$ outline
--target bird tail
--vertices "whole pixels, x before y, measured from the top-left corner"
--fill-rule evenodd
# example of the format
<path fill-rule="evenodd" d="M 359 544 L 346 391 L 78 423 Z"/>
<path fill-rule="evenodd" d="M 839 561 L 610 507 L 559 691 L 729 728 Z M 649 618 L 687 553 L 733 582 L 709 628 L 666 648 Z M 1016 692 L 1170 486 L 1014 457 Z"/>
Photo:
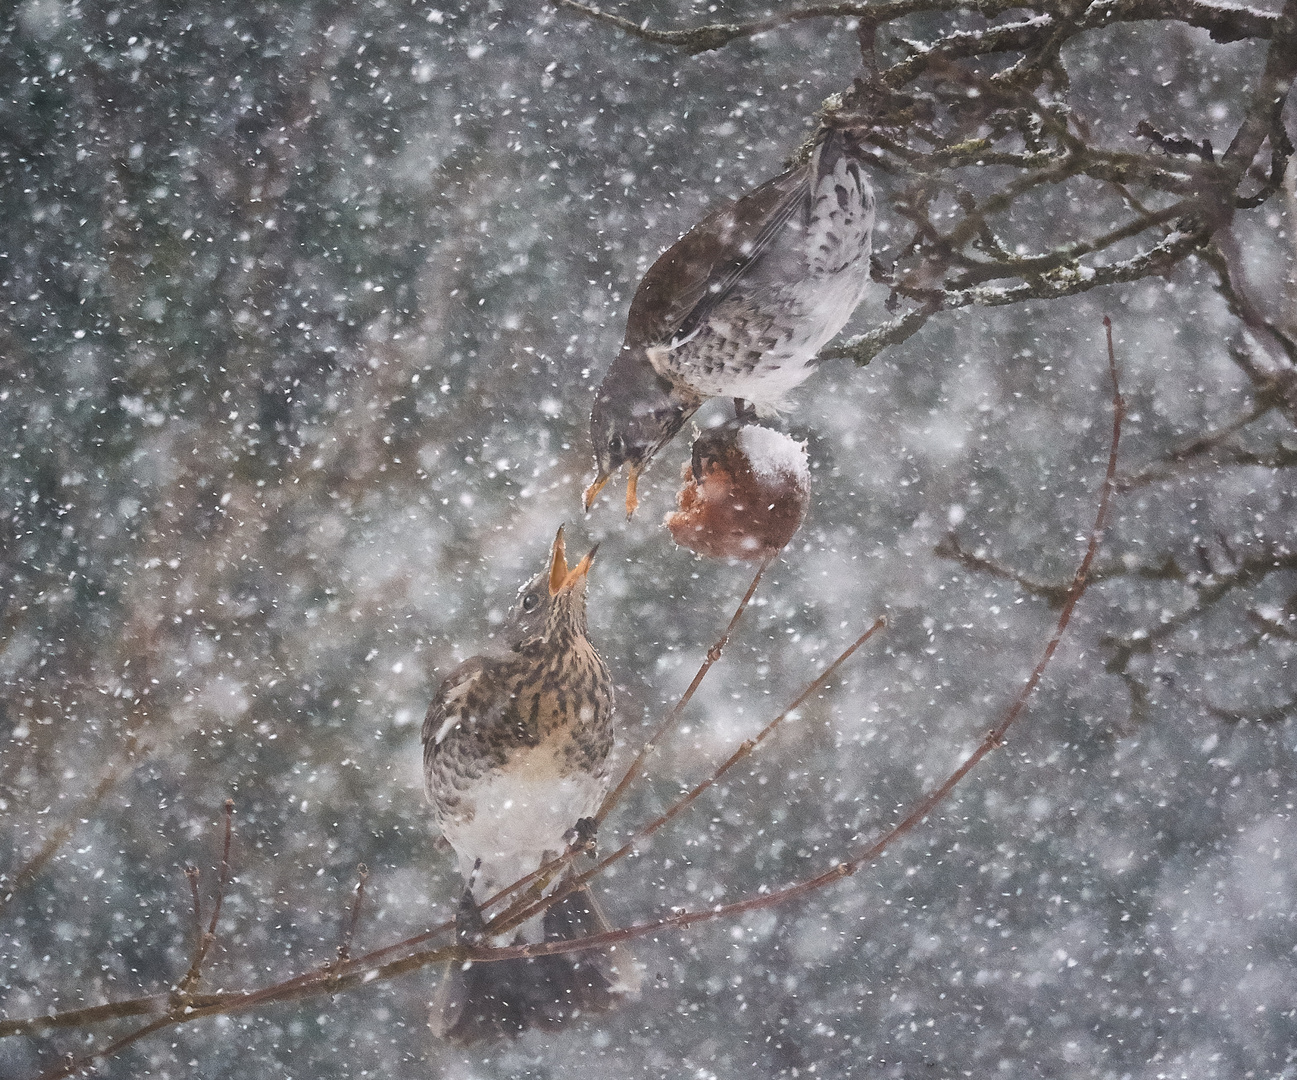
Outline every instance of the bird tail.
<path fill-rule="evenodd" d="M 582 1015 L 610 1011 L 639 991 L 639 973 L 628 948 L 614 946 L 562 954 L 484 963 L 448 963 L 430 1009 L 429 1028 L 439 1037 L 460 1045 L 518 1035 L 529 1029 L 552 1030 Z M 610 929 L 587 887 L 582 887 L 545 910 L 543 924 L 545 941 L 575 940 Z"/>

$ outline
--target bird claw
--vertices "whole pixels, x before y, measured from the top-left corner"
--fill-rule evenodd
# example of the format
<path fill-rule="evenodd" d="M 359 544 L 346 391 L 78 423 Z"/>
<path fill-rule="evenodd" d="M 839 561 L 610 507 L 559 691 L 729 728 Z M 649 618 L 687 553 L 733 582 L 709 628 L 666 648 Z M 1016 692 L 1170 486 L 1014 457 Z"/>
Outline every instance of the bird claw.
<path fill-rule="evenodd" d="M 569 850 L 575 853 L 584 853 L 593 857 L 596 849 L 598 822 L 594 817 L 583 817 L 566 833 L 564 838 L 569 846 Z"/>

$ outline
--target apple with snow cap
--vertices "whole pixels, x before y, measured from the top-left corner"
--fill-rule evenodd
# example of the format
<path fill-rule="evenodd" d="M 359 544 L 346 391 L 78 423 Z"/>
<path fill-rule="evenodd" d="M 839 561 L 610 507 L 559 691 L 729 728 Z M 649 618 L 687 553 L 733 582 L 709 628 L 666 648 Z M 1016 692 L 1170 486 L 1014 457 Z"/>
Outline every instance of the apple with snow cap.
<path fill-rule="evenodd" d="M 753 562 L 767 561 L 785 547 L 804 519 L 809 502 L 810 479 L 805 445 L 778 431 L 738 420 L 702 432 L 694 442 L 692 460 L 682 468 L 683 487 L 677 497 L 677 510 L 664 519 L 676 543 L 705 556 Z"/>

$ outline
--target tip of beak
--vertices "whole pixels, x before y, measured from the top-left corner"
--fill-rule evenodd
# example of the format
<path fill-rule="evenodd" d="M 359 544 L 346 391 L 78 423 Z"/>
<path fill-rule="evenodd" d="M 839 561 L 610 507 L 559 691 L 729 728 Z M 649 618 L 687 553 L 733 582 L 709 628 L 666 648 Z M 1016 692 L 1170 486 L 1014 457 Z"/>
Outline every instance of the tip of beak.
<path fill-rule="evenodd" d="M 571 589 L 584 579 L 588 574 L 599 545 L 597 543 L 568 573 L 562 587 L 564 589 Z"/>
<path fill-rule="evenodd" d="M 595 500 L 608 481 L 610 474 L 600 471 L 595 480 L 588 486 L 583 495 L 584 507 L 585 511 L 589 513 Z"/>
<path fill-rule="evenodd" d="M 563 527 L 559 526 L 551 551 L 551 562 L 549 578 L 549 591 L 551 596 L 556 595 L 562 587 L 569 573 L 566 561 Z"/>

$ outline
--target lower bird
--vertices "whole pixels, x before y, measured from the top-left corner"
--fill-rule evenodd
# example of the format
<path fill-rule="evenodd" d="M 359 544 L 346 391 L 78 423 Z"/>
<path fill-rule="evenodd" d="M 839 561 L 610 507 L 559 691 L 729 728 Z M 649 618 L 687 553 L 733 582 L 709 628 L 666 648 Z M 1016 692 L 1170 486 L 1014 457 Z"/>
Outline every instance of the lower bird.
<path fill-rule="evenodd" d="M 606 762 L 613 743 L 613 686 L 610 673 L 587 636 L 586 581 L 595 550 L 569 568 L 560 527 L 546 569 L 524 586 L 503 630 L 507 653 L 469 658 L 446 677 L 428 711 L 422 732 L 425 786 L 440 829 L 456 853 L 467 886 L 456 917 L 459 939 L 469 943 L 505 945 L 587 936 L 607 928 L 587 888 L 578 889 L 503 937 L 484 942 L 479 906 L 564 852 L 575 839 L 586 842 L 607 785 Z M 433 1004 L 430 1025 L 435 1034 L 460 1044 L 560 1025 L 576 1015 L 608 1010 L 637 989 L 635 966 L 626 950 L 591 950 L 533 958 L 448 966 Z"/>
<path fill-rule="evenodd" d="M 859 145 L 848 131 L 828 126 L 819 132 L 808 160 L 704 218 L 654 262 L 633 296 L 623 345 L 597 391 L 590 423 L 598 475 L 584 493 L 587 512 L 612 474 L 624 464 L 628 467 L 627 513 L 634 513 L 638 475 L 708 397 L 728 396 L 767 410 L 783 406 L 787 394 L 811 374 L 818 352 L 843 328 L 868 287 L 875 200 Z"/>

